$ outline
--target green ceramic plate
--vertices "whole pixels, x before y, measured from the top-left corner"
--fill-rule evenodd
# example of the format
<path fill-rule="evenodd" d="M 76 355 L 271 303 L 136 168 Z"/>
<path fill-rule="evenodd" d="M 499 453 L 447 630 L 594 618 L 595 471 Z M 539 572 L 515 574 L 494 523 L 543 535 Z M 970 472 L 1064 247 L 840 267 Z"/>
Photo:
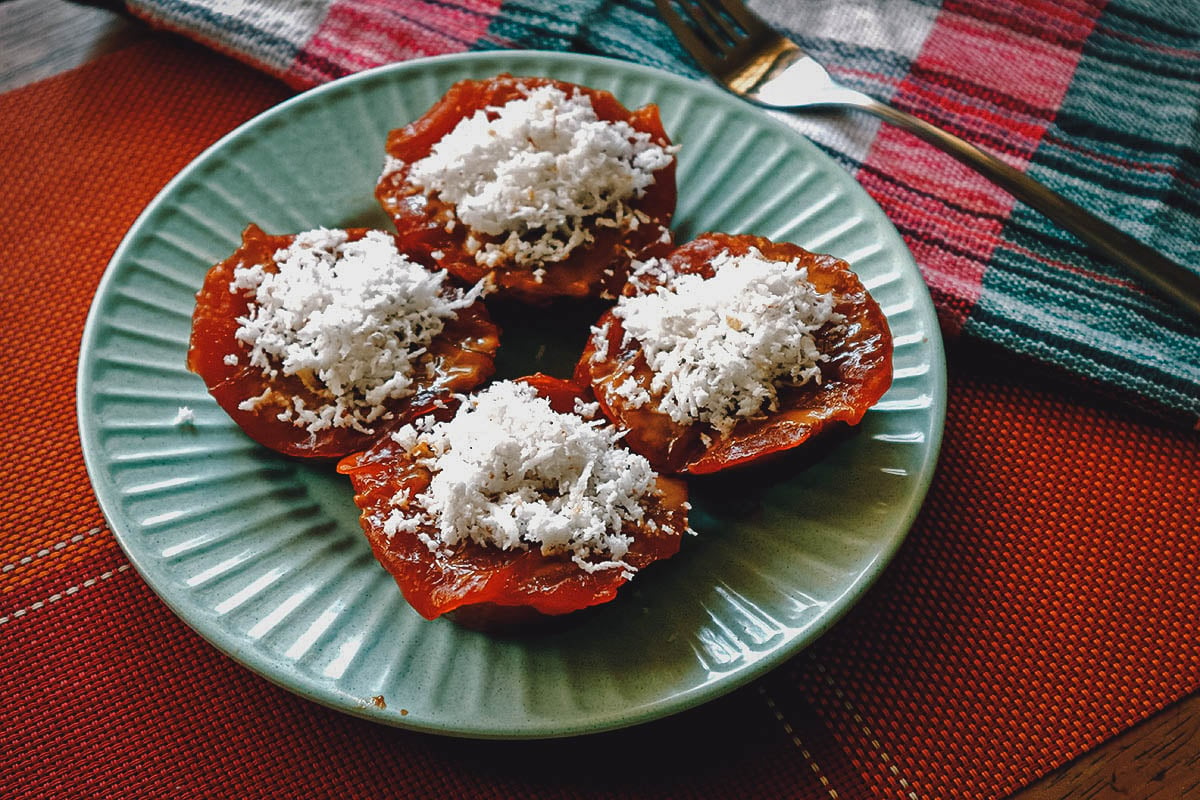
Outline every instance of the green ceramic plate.
<path fill-rule="evenodd" d="M 711 87 L 647 68 L 604 59 L 538 52 L 494 52 L 436 58 L 376 69 L 307 92 L 259 116 L 213 146 L 173 180 L 138 219 L 107 270 L 91 311 L 82 345 L 78 390 L 82 442 L 91 480 L 111 527 L 142 577 L 180 617 L 233 659 L 300 695 L 362 717 L 421 731 L 476 737 L 519 738 L 559 736 L 617 728 L 679 712 L 729 691 L 789 659 L 831 625 L 879 575 L 910 527 L 934 470 L 945 406 L 943 352 L 929 295 L 902 240 L 875 204 L 845 172 L 802 137 L 753 108 Z M 246 439 L 183 366 L 194 299 L 207 268 L 234 251 L 249 220 L 277 234 L 320 226 L 387 225 L 372 196 L 387 131 L 419 116 L 456 80 L 505 72 L 552 77 L 611 90 L 629 107 L 655 102 L 680 151 L 677 232 L 681 242 L 704 230 L 761 234 L 851 260 L 885 310 L 896 338 L 895 384 L 855 433 L 825 448 L 822 457 L 768 476 L 707 481 L 693 486 L 695 536 L 675 559 L 641 573 L 617 601 L 536 636 L 494 639 L 441 620 L 427 623 L 409 609 L 361 536 L 349 484 L 328 466 L 279 457 Z M 540 370 L 567 375 L 593 312 L 506 320 L 502 377 Z M 174 424 L 181 405 L 195 410 L 194 424 Z"/>

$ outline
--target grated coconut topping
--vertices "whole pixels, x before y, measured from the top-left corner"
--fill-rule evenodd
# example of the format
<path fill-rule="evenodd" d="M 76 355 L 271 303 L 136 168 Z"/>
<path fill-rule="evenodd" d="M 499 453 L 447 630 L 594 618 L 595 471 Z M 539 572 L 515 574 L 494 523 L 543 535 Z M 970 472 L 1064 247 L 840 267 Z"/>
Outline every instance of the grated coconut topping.
<path fill-rule="evenodd" d="M 426 417 L 393 433 L 393 439 L 411 454 L 427 447 L 430 454 L 417 460 L 434 473 L 427 490 L 416 498 L 423 510 L 415 516 L 411 509 L 396 509 L 384 522 L 384 533 L 414 532 L 424 525 L 433 525 L 435 534 L 418 534 L 432 551 L 467 540 L 504 550 L 525 550 L 536 546 L 544 555 L 567 554 L 585 572 L 615 568 L 634 571 L 623 559 L 633 539 L 622 531 L 627 523 L 641 524 L 647 520 L 642 501 L 656 493 L 656 476 L 646 459 L 616 445 L 622 435 L 605 422 L 557 412 L 528 385 L 502 380 L 466 400 L 451 420 L 437 423 Z M 577 410 L 594 412 L 593 404 L 579 404 Z"/>
<path fill-rule="evenodd" d="M 240 264 L 235 270 L 230 292 L 251 290 L 255 293 L 247 315 L 238 319 L 237 339 L 249 346 L 248 363 L 269 376 L 296 375 L 327 402 L 311 409 L 297 396 L 278 417 L 313 433 L 333 427 L 350 427 L 370 434 L 372 421 L 388 417 L 387 402 L 414 394 L 415 361 L 458 310 L 474 303 L 482 291 L 481 285 L 466 292 L 448 286 L 445 272 L 432 273 L 399 252 L 392 237 L 381 231 L 369 231 L 364 238 L 351 242 L 345 230 L 318 229 L 298 234 L 291 245 L 273 254 L 277 272 L 268 271 L 262 264 Z M 239 407 L 251 411 L 271 395 L 270 389 L 262 395 L 244 400 Z"/>
<path fill-rule="evenodd" d="M 586 93 L 567 94 L 556 86 L 541 86 L 503 105 L 482 110 L 463 120 L 432 148 L 430 155 L 412 164 L 408 177 L 409 182 L 453 206 L 458 219 L 476 233 L 502 239 L 485 243 L 472 236 L 467 241 L 480 265 L 494 267 L 510 261 L 523 266 L 540 266 L 566 259 L 574 249 L 594 240 L 587 224 L 635 229 L 640 220 L 626 202 L 642 195 L 654 181 L 654 172 L 670 165 L 677 147 L 662 147 L 624 121 L 600 121 Z"/>
<path fill-rule="evenodd" d="M 646 387 L 630 376 L 614 390 L 635 408 L 656 401 L 656 408 L 679 424 L 706 423 L 724 435 L 740 420 L 777 409 L 779 385 L 800 385 L 821 379 L 820 363 L 828 358 L 819 352 L 814 334 L 828 324 L 841 322 L 831 293 L 820 293 L 807 281 L 807 270 L 793 262 L 768 260 L 757 248 L 739 257 L 723 251 L 710 262 L 716 274 L 707 280 L 696 274 L 674 274 L 657 259 L 635 264 L 633 280 L 650 275 L 664 282 L 651 293 L 619 298 L 613 314 L 622 320 L 626 344 L 636 339 L 654 376 Z M 600 340 L 603 330 L 592 334 Z"/>

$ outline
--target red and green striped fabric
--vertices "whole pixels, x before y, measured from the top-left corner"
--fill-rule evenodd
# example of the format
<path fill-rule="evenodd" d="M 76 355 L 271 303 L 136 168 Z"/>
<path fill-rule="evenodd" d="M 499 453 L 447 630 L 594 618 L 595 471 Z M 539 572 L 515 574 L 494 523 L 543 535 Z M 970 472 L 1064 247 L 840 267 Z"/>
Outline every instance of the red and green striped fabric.
<path fill-rule="evenodd" d="M 765 0 L 750 5 L 824 61 L 838 78 L 979 144 L 1177 260 L 1200 271 L 1200 3 L 1190 0 Z M 919 263 L 950 338 L 991 344 L 1014 355 L 1013 369 L 1041 368 L 1048 376 L 1064 376 L 1189 426 L 1200 426 L 1200 341 L 1197 324 L 1082 247 L 1074 238 L 961 165 L 906 134 L 859 114 L 790 116 L 788 120 L 857 176 L 897 225 Z M 701 74 L 659 19 L 652 0 L 593 0 L 565 3 L 542 0 L 244 0 L 232 14 L 220 0 L 128 0 L 134 13 L 244 59 L 302 88 L 373 66 L 433 54 L 501 48 L 569 50 L 622 58 L 697 77 Z"/>

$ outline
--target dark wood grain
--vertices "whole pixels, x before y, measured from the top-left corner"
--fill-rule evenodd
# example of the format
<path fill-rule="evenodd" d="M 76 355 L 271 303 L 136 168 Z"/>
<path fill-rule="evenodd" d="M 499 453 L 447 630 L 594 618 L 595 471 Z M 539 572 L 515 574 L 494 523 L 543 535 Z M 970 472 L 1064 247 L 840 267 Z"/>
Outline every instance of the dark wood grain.
<path fill-rule="evenodd" d="M 1186 698 L 1013 795 L 1011 800 L 1110 800 L 1129 798 L 1140 800 L 1181 800 L 1200 797 L 1200 693 Z"/>
<path fill-rule="evenodd" d="M 0 4 L 0 91 L 8 91 L 78 66 L 105 53 L 120 49 L 151 34 L 147 26 L 129 17 L 105 9 L 69 3 L 62 0 L 8 0 Z"/>

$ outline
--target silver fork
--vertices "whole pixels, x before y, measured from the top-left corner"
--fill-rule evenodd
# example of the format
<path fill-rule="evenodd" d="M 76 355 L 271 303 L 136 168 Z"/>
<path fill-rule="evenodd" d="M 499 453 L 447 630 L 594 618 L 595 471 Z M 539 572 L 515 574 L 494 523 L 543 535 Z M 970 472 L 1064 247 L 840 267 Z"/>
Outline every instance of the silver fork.
<path fill-rule="evenodd" d="M 794 42 L 776 31 L 738 0 L 655 0 L 658 10 L 677 38 L 702 67 L 732 92 L 764 107 L 789 110 L 814 108 L 847 107 L 863 110 L 906 130 L 963 162 L 1135 275 L 1196 318 L 1200 318 L 1200 275 L 1178 264 L 994 156 L 918 118 L 836 82 L 821 65 Z"/>

